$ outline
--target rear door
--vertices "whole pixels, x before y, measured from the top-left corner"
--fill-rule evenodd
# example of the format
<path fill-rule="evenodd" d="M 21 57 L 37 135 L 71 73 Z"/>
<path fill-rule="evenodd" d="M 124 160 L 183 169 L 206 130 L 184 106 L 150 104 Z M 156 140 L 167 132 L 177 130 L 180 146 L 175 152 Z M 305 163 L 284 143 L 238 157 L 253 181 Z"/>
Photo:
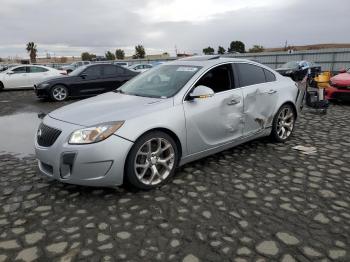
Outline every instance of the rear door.
<path fill-rule="evenodd" d="M 111 91 L 116 89 L 129 79 L 128 78 L 126 74 L 126 70 L 120 66 L 116 65 L 103 65 L 103 70 L 102 75 L 101 84 L 106 92 Z"/>
<path fill-rule="evenodd" d="M 211 149 L 232 141 L 242 136 L 243 128 L 242 120 L 243 108 L 243 103 L 242 90 L 236 87 L 232 71 L 232 64 L 225 64 L 214 67 L 198 80 L 194 87 L 201 85 L 209 87 L 215 92 L 214 96 L 207 98 L 202 98 L 190 99 L 190 96 L 186 97 L 183 105 L 186 119 L 187 142 L 187 146 L 190 154 L 192 154 Z"/>
<path fill-rule="evenodd" d="M 246 63 L 235 63 L 235 68 L 238 78 L 239 87 L 241 88 L 243 93 L 244 107 L 243 114 L 244 112 L 244 124 L 243 135 L 252 135 L 262 130 L 271 126 L 276 108 L 278 96 L 278 84 L 275 76 L 273 72 L 257 65 Z"/>
<path fill-rule="evenodd" d="M 43 67 L 35 66 L 29 66 L 29 77 L 31 81 L 31 84 L 34 85 L 45 80 L 46 78 L 50 76 L 49 71 L 49 70 Z"/>

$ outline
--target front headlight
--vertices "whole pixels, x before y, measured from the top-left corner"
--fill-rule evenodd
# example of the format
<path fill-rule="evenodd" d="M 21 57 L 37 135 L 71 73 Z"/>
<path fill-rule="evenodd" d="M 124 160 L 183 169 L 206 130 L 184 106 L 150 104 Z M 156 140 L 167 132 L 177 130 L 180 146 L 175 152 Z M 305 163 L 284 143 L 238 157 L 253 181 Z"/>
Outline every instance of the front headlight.
<path fill-rule="evenodd" d="M 104 123 L 78 130 L 74 131 L 71 135 L 69 140 L 69 144 L 87 144 L 99 142 L 104 140 L 110 136 L 114 133 L 123 125 L 124 121 L 118 121 L 116 122 L 112 122 Z"/>

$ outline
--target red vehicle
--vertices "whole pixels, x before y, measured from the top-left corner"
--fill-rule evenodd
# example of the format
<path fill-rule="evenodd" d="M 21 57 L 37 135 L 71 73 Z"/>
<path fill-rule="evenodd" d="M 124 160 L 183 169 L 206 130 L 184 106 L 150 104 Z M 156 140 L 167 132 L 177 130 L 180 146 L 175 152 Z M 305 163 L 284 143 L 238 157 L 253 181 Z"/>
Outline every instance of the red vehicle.
<path fill-rule="evenodd" d="M 346 70 L 348 71 L 344 70 L 339 74 L 335 76 L 330 79 L 330 85 L 325 91 L 326 98 L 329 100 L 335 100 L 350 101 L 350 69 Z"/>

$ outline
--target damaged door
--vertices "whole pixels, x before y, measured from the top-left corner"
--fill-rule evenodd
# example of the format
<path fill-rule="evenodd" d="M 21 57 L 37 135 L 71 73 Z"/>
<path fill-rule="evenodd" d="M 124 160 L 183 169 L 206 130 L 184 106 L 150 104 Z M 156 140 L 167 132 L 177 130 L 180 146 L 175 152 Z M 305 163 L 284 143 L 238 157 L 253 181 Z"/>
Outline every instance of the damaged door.
<path fill-rule="evenodd" d="M 236 139 L 242 136 L 243 126 L 242 118 L 243 108 L 243 100 L 241 88 L 235 89 L 232 68 L 232 64 L 224 64 L 216 67 L 207 72 L 204 76 L 199 79 L 193 88 L 200 85 L 206 86 L 212 89 L 216 93 L 212 97 L 201 99 L 192 99 L 188 96 L 183 103 L 186 120 L 187 140 L 188 151 L 191 154 L 207 150 L 221 145 Z"/>
<path fill-rule="evenodd" d="M 243 111 L 244 117 L 244 125 L 243 134 L 249 136 L 271 126 L 273 119 L 278 96 L 278 88 L 275 75 L 271 71 L 253 64 L 243 63 L 237 63 L 235 66 L 239 81 L 239 85 L 242 90 L 244 102 L 244 107 Z"/>

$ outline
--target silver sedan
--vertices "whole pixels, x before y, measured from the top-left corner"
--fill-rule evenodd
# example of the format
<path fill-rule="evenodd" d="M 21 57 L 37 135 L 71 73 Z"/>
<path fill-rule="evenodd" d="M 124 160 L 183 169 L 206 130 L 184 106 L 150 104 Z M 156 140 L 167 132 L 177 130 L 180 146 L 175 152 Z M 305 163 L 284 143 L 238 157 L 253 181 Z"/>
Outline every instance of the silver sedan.
<path fill-rule="evenodd" d="M 189 162 L 218 152 L 256 138 L 269 135 L 278 142 L 284 142 L 291 136 L 299 110 L 300 91 L 292 80 L 281 75 L 269 68 L 258 63 L 246 60 L 205 56 L 179 60 L 156 67 L 134 78 L 115 91 L 77 102 L 53 111 L 44 118 L 38 129 L 35 141 L 35 148 L 40 170 L 44 175 L 66 183 L 93 186 L 116 186 L 126 183 L 140 189 L 150 189 L 166 183 L 174 173 L 177 167 Z"/>

